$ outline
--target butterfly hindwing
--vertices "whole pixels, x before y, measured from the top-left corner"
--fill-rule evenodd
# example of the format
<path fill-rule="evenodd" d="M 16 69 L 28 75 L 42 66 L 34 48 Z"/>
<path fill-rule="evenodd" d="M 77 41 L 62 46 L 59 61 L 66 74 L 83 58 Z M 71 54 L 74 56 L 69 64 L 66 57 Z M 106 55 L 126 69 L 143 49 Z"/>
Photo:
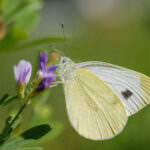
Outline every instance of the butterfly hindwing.
<path fill-rule="evenodd" d="M 66 81 L 64 85 L 64 89 L 65 93 L 67 109 L 69 118 L 72 125 L 79 134 L 87 138 L 95 140 L 99 140 L 108 139 L 113 137 L 119 133 L 124 127 L 126 123 L 128 117 L 127 116 L 125 108 L 121 101 L 119 99 L 113 92 L 110 87 L 106 85 L 103 81 L 93 74 L 88 71 L 84 69 L 76 69 L 74 73 L 74 78 L 71 79 Z"/>
<path fill-rule="evenodd" d="M 100 62 L 83 62 L 85 63 L 80 63 L 75 66 L 78 68 L 83 68 L 94 74 L 102 80 L 109 86 L 112 90 L 120 99 L 124 105 L 126 109 L 128 116 L 129 116 L 135 113 L 141 109 L 145 106 L 150 103 L 150 78 L 147 76 L 143 74 L 124 68 L 106 63 Z"/>

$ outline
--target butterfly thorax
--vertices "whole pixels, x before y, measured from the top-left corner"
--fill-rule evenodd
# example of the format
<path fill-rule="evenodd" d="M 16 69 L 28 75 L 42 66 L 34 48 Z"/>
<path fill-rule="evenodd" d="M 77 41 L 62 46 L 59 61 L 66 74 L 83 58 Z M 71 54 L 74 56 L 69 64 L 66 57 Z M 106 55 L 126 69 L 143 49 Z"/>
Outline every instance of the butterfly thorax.
<path fill-rule="evenodd" d="M 73 76 L 75 75 L 74 72 L 76 68 L 75 69 L 75 65 L 73 61 L 67 57 L 61 57 L 60 61 L 60 65 L 59 74 L 60 78 L 63 82 L 67 80 L 69 80 L 75 77 Z"/>

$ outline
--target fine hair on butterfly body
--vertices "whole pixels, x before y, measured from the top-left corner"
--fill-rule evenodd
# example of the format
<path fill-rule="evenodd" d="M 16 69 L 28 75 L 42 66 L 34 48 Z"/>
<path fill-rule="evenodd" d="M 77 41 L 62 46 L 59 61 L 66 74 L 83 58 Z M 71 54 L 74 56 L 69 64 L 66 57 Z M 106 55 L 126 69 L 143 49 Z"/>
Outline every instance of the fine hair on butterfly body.
<path fill-rule="evenodd" d="M 67 110 L 70 122 L 76 131 L 81 135 L 89 139 L 96 140 L 101 140 L 110 139 L 117 135 L 122 131 L 125 126 L 129 116 L 130 116 L 137 112 L 144 107 L 150 102 L 150 78 L 144 74 L 140 73 L 121 67 L 102 62 L 92 62 L 74 63 L 70 58 L 66 57 L 60 57 L 60 65 L 59 74 L 60 78 L 63 83 L 64 90 L 66 102 Z"/>
<path fill-rule="evenodd" d="M 59 75 L 63 83 L 66 79 L 67 80 L 70 79 L 73 75 L 75 73 L 73 73 L 75 69 L 75 65 L 71 59 L 67 57 L 61 56 L 60 59 L 60 66 Z"/>

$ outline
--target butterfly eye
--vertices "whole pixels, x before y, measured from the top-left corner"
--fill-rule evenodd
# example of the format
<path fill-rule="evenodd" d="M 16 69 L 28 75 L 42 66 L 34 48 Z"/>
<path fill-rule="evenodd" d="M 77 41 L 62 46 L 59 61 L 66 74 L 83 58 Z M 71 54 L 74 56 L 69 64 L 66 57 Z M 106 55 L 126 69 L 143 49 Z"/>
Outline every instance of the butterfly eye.
<path fill-rule="evenodd" d="M 62 63 L 60 64 L 65 64 L 69 62 L 70 60 L 70 59 L 66 57 L 62 57 L 60 62 Z"/>
<path fill-rule="evenodd" d="M 67 62 L 66 59 L 63 59 L 62 62 L 63 64 Z"/>

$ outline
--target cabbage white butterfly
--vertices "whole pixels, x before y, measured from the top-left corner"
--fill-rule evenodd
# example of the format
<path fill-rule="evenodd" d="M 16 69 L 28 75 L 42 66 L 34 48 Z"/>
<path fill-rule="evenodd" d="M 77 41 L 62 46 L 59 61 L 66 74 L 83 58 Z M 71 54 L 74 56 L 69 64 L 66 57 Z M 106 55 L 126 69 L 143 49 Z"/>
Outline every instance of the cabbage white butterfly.
<path fill-rule="evenodd" d="M 63 83 L 67 110 L 70 122 L 76 131 L 81 135 L 87 138 L 94 140 L 103 140 L 112 138 L 121 132 L 125 126 L 129 116 L 130 116 L 137 112 L 145 106 L 150 103 L 150 78 L 144 74 L 133 71 L 125 68 L 102 62 L 97 62 L 92 61 L 75 64 L 70 58 L 66 57 L 60 57 L 60 67 L 59 74 L 60 78 Z"/>

